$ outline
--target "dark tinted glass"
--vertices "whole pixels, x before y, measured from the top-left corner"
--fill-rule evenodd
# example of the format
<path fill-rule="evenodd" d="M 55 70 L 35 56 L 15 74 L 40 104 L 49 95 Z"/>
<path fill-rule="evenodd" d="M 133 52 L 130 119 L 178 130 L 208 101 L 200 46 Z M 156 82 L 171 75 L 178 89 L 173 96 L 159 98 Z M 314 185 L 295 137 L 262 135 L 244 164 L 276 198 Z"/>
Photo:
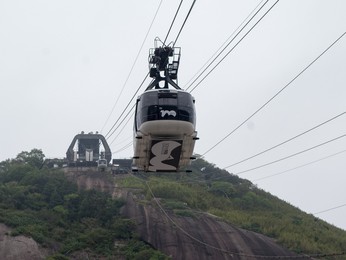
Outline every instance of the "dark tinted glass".
<path fill-rule="evenodd" d="M 140 100 L 137 104 L 136 117 L 137 129 L 143 122 L 155 120 L 176 120 L 187 121 L 195 124 L 195 116 L 194 101 L 192 97 L 189 93 L 185 92 L 173 92 L 158 90 L 160 91 L 147 92 L 143 93 Z"/>

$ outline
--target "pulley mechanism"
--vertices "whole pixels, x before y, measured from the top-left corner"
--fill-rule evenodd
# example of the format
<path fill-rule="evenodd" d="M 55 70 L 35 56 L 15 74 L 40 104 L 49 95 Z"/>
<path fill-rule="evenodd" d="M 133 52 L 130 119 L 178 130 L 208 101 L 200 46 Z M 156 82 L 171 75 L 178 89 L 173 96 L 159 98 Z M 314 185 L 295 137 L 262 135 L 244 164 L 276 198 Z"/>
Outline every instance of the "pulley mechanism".
<path fill-rule="evenodd" d="M 149 85 L 146 90 L 154 89 L 166 88 L 170 85 L 177 89 L 181 89 L 177 84 L 177 77 L 179 65 L 181 47 L 172 47 L 168 45 L 164 45 L 160 40 L 159 38 L 155 38 L 155 48 L 151 48 L 149 51 L 149 65 L 150 77 L 154 79 Z M 164 85 L 162 88 L 159 83 L 164 80 Z M 162 46 L 158 46 L 158 42 L 162 43 Z"/>

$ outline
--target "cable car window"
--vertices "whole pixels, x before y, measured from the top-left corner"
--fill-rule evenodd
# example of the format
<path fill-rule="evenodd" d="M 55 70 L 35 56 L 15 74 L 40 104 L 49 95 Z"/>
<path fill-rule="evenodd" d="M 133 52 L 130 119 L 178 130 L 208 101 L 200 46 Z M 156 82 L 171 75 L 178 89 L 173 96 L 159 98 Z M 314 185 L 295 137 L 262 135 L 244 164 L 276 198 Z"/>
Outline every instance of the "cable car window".
<path fill-rule="evenodd" d="M 159 92 L 158 95 L 159 98 L 177 98 L 178 94 L 175 92 Z"/>
<path fill-rule="evenodd" d="M 136 127 L 136 131 L 137 131 L 139 127 L 142 122 L 142 112 L 140 99 L 138 97 L 136 105 L 135 119 Z"/>
<path fill-rule="evenodd" d="M 148 92 L 143 94 L 137 102 L 136 117 L 136 124 L 137 130 L 141 124 L 147 121 L 160 120 L 176 120 L 187 121 L 195 124 L 195 116 L 194 101 L 192 97 L 189 93 L 185 92 L 154 91 L 152 92 Z"/>
<path fill-rule="evenodd" d="M 191 95 L 187 93 L 180 93 L 178 101 L 178 105 L 181 106 L 193 108 L 194 106 L 194 104 L 193 99 Z"/>
<path fill-rule="evenodd" d="M 146 111 L 147 111 L 146 115 L 146 119 L 145 121 L 155 120 L 159 119 L 157 118 L 158 112 L 158 106 L 156 105 L 150 105 L 152 106 L 148 106 Z"/>
<path fill-rule="evenodd" d="M 159 105 L 162 106 L 177 106 L 177 99 L 173 98 L 159 98 Z"/>
<path fill-rule="evenodd" d="M 158 92 L 158 101 L 160 106 L 177 106 L 177 96 L 178 96 L 176 92 L 165 92 L 161 91 L 163 92 Z"/>
<path fill-rule="evenodd" d="M 179 93 L 178 103 L 179 111 L 179 119 L 184 121 L 188 121 L 194 124 L 195 124 L 195 117 L 194 104 L 192 96 L 188 93 L 184 92 L 180 92 L 182 93 Z"/>
<path fill-rule="evenodd" d="M 145 93 L 141 96 L 141 100 L 142 106 L 157 105 L 158 101 L 157 94 L 157 92 L 147 92 L 149 93 Z"/>
<path fill-rule="evenodd" d="M 136 120 L 137 125 L 137 129 L 144 122 L 153 120 L 157 120 L 158 109 L 157 107 L 158 103 L 157 92 L 149 92 L 142 94 L 142 95 L 137 103 Z"/>

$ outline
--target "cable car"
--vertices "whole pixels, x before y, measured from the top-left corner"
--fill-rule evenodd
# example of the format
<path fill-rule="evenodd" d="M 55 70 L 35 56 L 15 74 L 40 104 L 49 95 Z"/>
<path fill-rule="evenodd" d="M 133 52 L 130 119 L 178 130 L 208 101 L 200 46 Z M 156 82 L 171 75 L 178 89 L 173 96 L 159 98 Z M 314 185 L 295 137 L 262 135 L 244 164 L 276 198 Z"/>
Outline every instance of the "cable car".
<path fill-rule="evenodd" d="M 180 56 L 180 48 L 166 46 L 164 47 L 157 47 L 149 51 L 149 62 L 152 66 L 150 69 L 150 76 L 154 79 L 143 94 L 137 97 L 134 127 L 134 146 L 133 169 L 141 171 L 166 172 L 174 172 L 178 171 L 183 167 L 189 164 L 192 157 L 194 146 L 197 139 L 196 124 L 195 101 L 191 94 L 182 90 L 173 79 L 177 79 L 177 74 Z M 164 83 L 163 87 L 159 83 Z M 173 89 L 168 87 L 173 85 Z"/>
<path fill-rule="evenodd" d="M 100 171 L 105 171 L 107 168 L 107 160 L 105 159 L 99 159 L 97 162 L 97 166 Z"/>

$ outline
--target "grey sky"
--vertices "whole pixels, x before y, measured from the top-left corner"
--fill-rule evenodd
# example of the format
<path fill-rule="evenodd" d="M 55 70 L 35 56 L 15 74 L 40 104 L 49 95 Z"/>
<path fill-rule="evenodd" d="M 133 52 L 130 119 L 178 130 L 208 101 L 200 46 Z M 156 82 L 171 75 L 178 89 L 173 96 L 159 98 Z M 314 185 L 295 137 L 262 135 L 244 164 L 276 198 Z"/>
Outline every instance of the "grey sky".
<path fill-rule="evenodd" d="M 74 136 L 81 131 L 101 131 L 128 75 L 160 1 L 156 0 L 140 1 L 86 1 L 0 0 L 0 88 L 1 92 L 0 113 L 1 122 L 0 135 L 0 160 L 14 157 L 21 151 L 36 148 L 42 149 L 47 157 L 64 157 L 67 149 Z M 197 115 L 197 129 L 200 138 L 194 152 L 202 154 L 229 133 L 289 82 L 346 30 L 346 2 L 342 0 L 281 0 L 255 28 L 205 80 L 192 92 L 196 99 Z M 222 168 L 273 146 L 313 127 L 345 111 L 346 89 L 346 35 L 266 107 L 232 135 L 205 156 L 207 160 Z M 254 181 L 263 177 L 276 174 L 342 151 L 346 146 L 346 138 L 342 138 L 290 159 L 239 175 L 252 181 L 265 190 L 309 213 L 319 212 L 346 203 L 345 176 L 346 153 L 342 153 L 321 161 L 265 179 Z M 194 75 L 260 2 L 253 0 L 244 1 L 218 0 L 214 1 L 198 0 L 176 45 L 183 48 L 179 76 L 179 85 L 184 89 Z M 147 56 L 156 36 L 164 40 L 179 1 L 164 1 L 122 95 L 102 133 L 106 133 L 122 111 L 148 72 Z M 228 169 L 236 173 L 285 157 L 342 135 L 346 134 L 346 115 L 274 150 Z M 316 215 L 346 230 L 346 206 Z M 132 140 L 132 120 L 110 147 L 115 152 Z M 168 41 L 174 40 L 192 1 L 185 1 Z M 132 156 L 132 147 L 114 155 L 113 158 L 128 158 Z M 267 9 L 276 1 L 269 1 Z"/>

